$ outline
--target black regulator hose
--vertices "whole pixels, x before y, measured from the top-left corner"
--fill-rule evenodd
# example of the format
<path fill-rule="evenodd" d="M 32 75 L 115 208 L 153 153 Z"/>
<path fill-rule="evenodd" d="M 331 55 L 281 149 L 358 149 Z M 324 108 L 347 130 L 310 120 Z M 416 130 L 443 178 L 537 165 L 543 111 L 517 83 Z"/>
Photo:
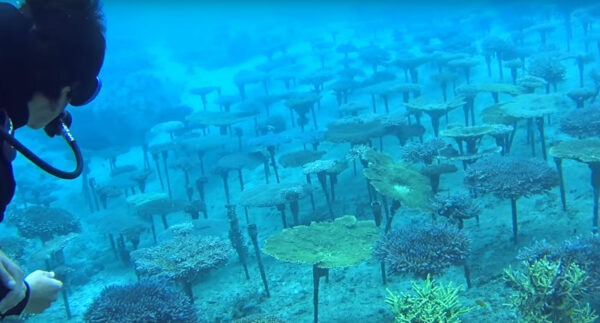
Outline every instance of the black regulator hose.
<path fill-rule="evenodd" d="M 58 169 L 54 167 L 39 157 L 11 135 L 4 131 L 0 131 L 0 137 L 13 147 L 24 156 L 37 166 L 53 176 L 63 179 L 74 179 L 81 175 L 83 168 L 83 162 L 82 153 L 68 127 L 63 121 L 58 119 L 61 133 L 73 151 L 76 161 L 76 167 L 74 171 L 69 172 Z"/>

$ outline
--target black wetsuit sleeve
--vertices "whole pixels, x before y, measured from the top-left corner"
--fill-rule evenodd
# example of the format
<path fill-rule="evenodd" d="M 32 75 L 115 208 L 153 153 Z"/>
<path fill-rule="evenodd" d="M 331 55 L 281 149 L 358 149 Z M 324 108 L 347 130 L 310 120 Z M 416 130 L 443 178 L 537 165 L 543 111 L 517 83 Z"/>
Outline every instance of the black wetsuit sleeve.
<path fill-rule="evenodd" d="M 10 202 L 14 194 L 15 188 L 15 183 L 12 171 L 12 167 L 11 163 L 6 160 L 3 155 L 0 158 L 0 222 L 4 217 L 5 212 L 7 206 Z M 4 298 L 4 296 L 8 293 L 9 289 L 0 283 L 0 299 Z M 1 245 L 1 239 L 0 242 Z"/>
<path fill-rule="evenodd" d="M 15 182 L 11 162 L 7 161 L 3 153 L 1 153 L 2 145 L 0 145 L 0 221 L 3 220 L 6 210 L 6 208 L 10 202 L 15 192 Z M 28 300 L 28 295 L 21 303 L 9 311 L 4 315 L 19 315 L 23 310 Z M 3 299 L 9 291 L 7 287 L 1 284 L 0 285 L 0 299 Z"/>
<path fill-rule="evenodd" d="M 20 44 L 19 40 L 24 30 L 27 30 L 27 24 L 19 13 L 17 8 L 11 4 L 0 2 L 0 109 L 9 109 L 15 101 L 11 99 L 11 91 L 8 91 L 9 85 L 15 82 L 19 75 L 16 74 L 15 60 L 18 56 L 14 49 L 16 44 Z M 0 222 L 4 219 L 5 212 L 8 205 L 12 199 L 15 192 L 15 183 L 11 161 L 5 157 L 4 150 L 4 143 L 0 140 Z M 30 293 L 29 288 L 26 283 L 27 289 L 26 297 L 16 306 L 3 315 L 19 315 L 24 309 L 28 301 Z M 3 299 L 10 290 L 5 286 L 0 283 L 0 299 Z M 18 120 L 21 125 L 25 120 Z M 0 126 L 3 129 L 3 121 Z"/>

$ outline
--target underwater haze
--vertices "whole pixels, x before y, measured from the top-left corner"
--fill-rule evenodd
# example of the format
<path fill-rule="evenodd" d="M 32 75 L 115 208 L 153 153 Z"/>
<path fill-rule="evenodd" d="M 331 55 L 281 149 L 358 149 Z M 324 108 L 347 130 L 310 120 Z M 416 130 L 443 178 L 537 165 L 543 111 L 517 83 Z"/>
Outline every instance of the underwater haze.
<path fill-rule="evenodd" d="M 84 153 L 86 170 L 80 178 L 68 182 L 46 175 L 20 155 L 14 163 L 18 189 L 0 229 L 2 249 L 27 272 L 38 269 L 53 270 L 65 284 L 60 299 L 42 314 L 5 320 L 11 322 L 335 322 L 597 322 L 600 311 L 600 239 L 598 235 L 600 182 L 600 4 L 593 1 L 472 1 L 292 2 L 124 1 L 103 1 L 107 43 L 106 58 L 101 74 L 103 90 L 89 106 L 68 108 L 73 116 L 73 132 Z M 58 168 L 73 168 L 72 156 L 62 141 L 25 128 L 15 136 Z"/>

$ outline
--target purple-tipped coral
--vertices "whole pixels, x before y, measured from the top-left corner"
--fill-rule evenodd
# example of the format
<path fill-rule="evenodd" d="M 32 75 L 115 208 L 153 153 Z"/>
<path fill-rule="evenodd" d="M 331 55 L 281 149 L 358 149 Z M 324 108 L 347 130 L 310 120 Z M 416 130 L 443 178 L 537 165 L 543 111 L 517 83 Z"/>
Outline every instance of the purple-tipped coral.
<path fill-rule="evenodd" d="M 226 264 L 232 252 L 229 242 L 216 237 L 198 235 L 191 224 L 172 226 L 173 238 L 153 247 L 134 250 L 131 254 L 136 272 L 141 277 L 156 277 L 165 278 L 182 284 L 187 295 L 193 300 L 192 285 L 207 272 Z"/>
<path fill-rule="evenodd" d="M 103 323 L 116 322 L 131 323 L 144 322 L 148 323 L 171 322 L 191 323 L 198 321 L 197 315 L 193 306 L 186 297 L 171 286 L 159 280 L 153 279 L 127 285 L 115 285 L 106 287 L 88 308 L 84 316 L 84 321 L 90 323 Z"/>
<path fill-rule="evenodd" d="M 579 109 L 573 110 L 562 119 L 560 123 L 560 130 L 565 133 L 574 137 L 579 138 L 595 137 L 600 136 L 600 108 L 596 107 L 588 109 Z"/>
<path fill-rule="evenodd" d="M 390 232 L 375 243 L 373 253 L 375 258 L 385 262 L 390 273 L 412 273 L 419 277 L 430 275 L 442 274 L 444 270 L 451 266 L 463 263 L 469 254 L 469 239 L 461 232 L 454 228 L 446 226 L 421 225 L 397 229 Z"/>
<path fill-rule="evenodd" d="M 480 211 L 478 204 L 475 201 L 469 194 L 461 192 L 455 192 L 451 194 L 437 194 L 432 201 L 432 206 L 433 214 L 448 218 L 449 220 L 458 224 L 458 228 L 462 229 L 464 220 L 476 217 L 478 218 Z"/>
<path fill-rule="evenodd" d="M 490 193 L 499 198 L 508 199 L 515 199 L 543 193 L 558 185 L 558 177 L 556 172 L 544 162 L 540 160 L 516 158 L 516 157 L 492 155 L 483 158 L 474 163 L 467 171 L 465 175 L 465 183 L 481 193 Z"/>
<path fill-rule="evenodd" d="M 521 249 L 517 259 L 526 261 L 531 264 L 538 260 L 545 258 L 554 262 L 559 262 L 566 268 L 569 264 L 574 263 L 586 271 L 590 278 L 592 283 L 596 288 L 600 288 L 600 235 L 595 235 L 579 236 L 573 239 L 564 241 L 559 244 L 552 244 L 544 240 L 536 241 L 532 246 Z"/>
<path fill-rule="evenodd" d="M 438 139 L 433 139 L 423 143 L 411 142 L 400 148 L 401 158 L 406 161 L 414 163 L 423 163 L 427 165 L 432 164 L 434 160 L 439 154 L 439 150 L 445 147 L 446 143 L 442 140 Z"/>
<path fill-rule="evenodd" d="M 514 242 L 517 243 L 517 209 L 516 202 L 518 198 L 538 194 L 545 193 L 553 187 L 559 185 L 559 180 L 558 173 L 555 171 L 544 162 L 539 160 L 517 158 L 508 156 L 501 157 L 497 155 L 492 155 L 480 159 L 469 167 L 465 175 L 465 183 L 477 192 L 485 194 L 490 193 L 499 198 L 511 200 L 511 206 L 513 226 L 513 234 Z"/>
<path fill-rule="evenodd" d="M 16 209 L 8 214 L 8 221 L 16 226 L 20 235 L 25 238 L 39 238 L 44 242 L 48 241 L 57 236 L 81 231 L 81 225 L 77 218 L 67 211 L 59 208 L 51 208 L 35 206 L 22 209 Z"/>

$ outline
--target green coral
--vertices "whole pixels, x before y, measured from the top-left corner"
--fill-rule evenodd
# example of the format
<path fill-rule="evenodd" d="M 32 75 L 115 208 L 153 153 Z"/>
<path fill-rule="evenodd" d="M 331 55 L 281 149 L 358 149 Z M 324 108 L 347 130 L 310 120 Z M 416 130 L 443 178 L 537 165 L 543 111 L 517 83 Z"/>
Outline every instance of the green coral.
<path fill-rule="evenodd" d="M 388 295 L 384 302 L 390 305 L 395 317 L 395 323 L 437 323 L 441 322 L 450 323 L 460 322 L 460 315 L 469 312 L 472 308 L 461 306 L 458 295 L 461 290 L 461 286 L 455 287 L 450 283 L 446 286 L 435 283 L 428 274 L 424 284 L 420 285 L 413 281 L 412 286 L 413 293 L 403 293 L 399 295 L 394 293 L 388 289 Z"/>
<path fill-rule="evenodd" d="M 426 210 L 430 209 L 430 201 L 432 196 L 432 192 L 429 180 L 422 174 L 407 163 L 399 162 L 395 162 L 389 155 L 375 151 L 368 151 L 365 156 L 368 163 L 368 167 L 363 169 L 363 173 L 375 190 L 383 195 L 398 201 L 404 206 L 415 209 Z"/>
<path fill-rule="evenodd" d="M 593 322 L 599 317 L 593 311 L 588 303 L 583 300 L 587 295 L 588 285 L 588 274 L 575 263 L 564 264 L 559 261 L 549 261 L 545 257 L 530 264 L 523 262 L 526 267 L 524 271 L 517 271 L 510 268 L 504 270 L 504 278 L 508 286 L 512 287 L 517 292 L 510 296 L 510 306 L 517 310 L 524 322 L 548 323 L 553 322 L 573 322 L 582 323 Z"/>
<path fill-rule="evenodd" d="M 263 251 L 277 259 L 282 261 L 294 263 L 315 264 L 322 268 L 331 268 L 352 266 L 371 258 L 373 244 L 380 234 L 373 221 L 359 221 L 353 216 L 347 215 L 336 219 L 332 222 L 313 222 L 310 226 L 300 225 L 287 229 L 267 239 Z"/>

